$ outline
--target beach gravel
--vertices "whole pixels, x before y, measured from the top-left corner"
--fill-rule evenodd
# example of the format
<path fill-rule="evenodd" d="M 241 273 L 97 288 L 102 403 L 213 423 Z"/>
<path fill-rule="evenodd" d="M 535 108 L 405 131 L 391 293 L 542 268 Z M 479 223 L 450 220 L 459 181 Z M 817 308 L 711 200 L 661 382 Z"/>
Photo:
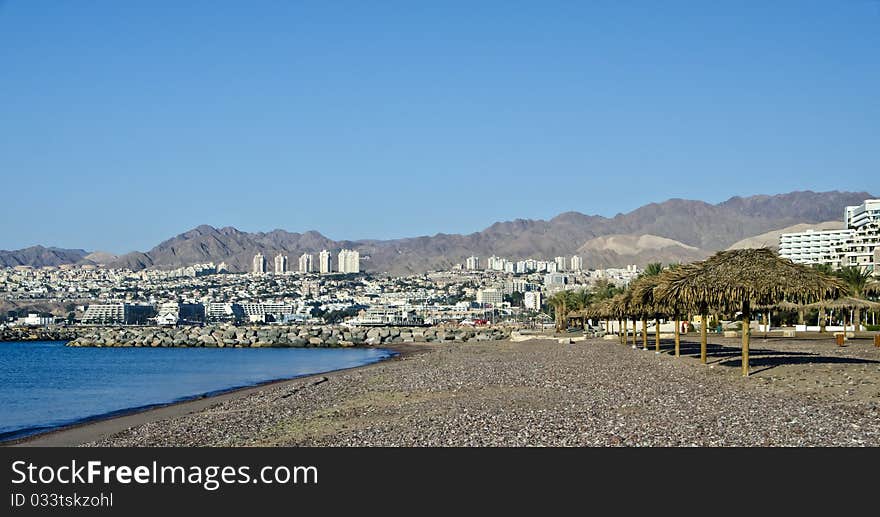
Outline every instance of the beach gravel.
<path fill-rule="evenodd" d="M 801 361 L 788 370 L 784 364 L 758 372 L 747 380 L 739 377 L 737 364 L 700 365 L 693 357 L 674 358 L 666 351 L 660 355 L 597 339 L 563 345 L 552 339 L 520 342 L 443 343 L 404 345 L 405 357 L 369 366 L 269 386 L 196 412 L 145 423 L 87 445 L 109 446 L 232 446 L 255 445 L 313 446 L 875 446 L 880 444 L 880 394 L 875 383 L 880 377 L 880 358 L 871 349 L 850 361 L 822 361 L 825 343 L 789 345 L 793 347 L 816 347 L 817 352 L 801 352 L 815 361 Z M 870 380 L 858 391 L 844 387 L 826 392 L 814 388 L 816 383 L 855 378 Z"/>

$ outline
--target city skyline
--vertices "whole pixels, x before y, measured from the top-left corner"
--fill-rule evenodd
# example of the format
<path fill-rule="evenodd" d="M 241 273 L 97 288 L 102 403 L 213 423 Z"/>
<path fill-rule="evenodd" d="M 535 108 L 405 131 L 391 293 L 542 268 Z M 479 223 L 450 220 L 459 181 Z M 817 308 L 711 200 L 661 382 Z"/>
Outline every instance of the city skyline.
<path fill-rule="evenodd" d="M 804 190 L 867 190 L 877 195 L 880 152 L 874 142 L 880 116 L 874 97 L 880 87 L 878 3 L 776 2 L 771 5 L 721 6 L 674 2 L 660 10 L 648 3 L 595 5 L 548 3 L 516 6 L 490 2 L 474 6 L 345 5 L 290 4 L 251 6 L 216 1 L 209 12 L 199 6 L 153 3 L 146 7 L 107 2 L 46 7 L 24 2 L 0 3 L 0 45 L 6 77 L 0 109 L 0 170 L 12 193 L 0 209 L 0 249 L 21 249 L 36 244 L 122 253 L 146 249 L 179 232 L 203 224 L 257 231 L 280 227 L 295 231 L 316 230 L 335 239 L 401 238 L 445 232 L 471 233 L 499 220 L 546 219 L 569 210 L 608 217 L 672 197 L 717 203 L 730 197 Z M 151 224 L 133 230 L 126 212 L 148 216 Z M 325 210 L 330 203 L 348 209 Z M 49 208 L 33 210 L 36 200 Z"/>

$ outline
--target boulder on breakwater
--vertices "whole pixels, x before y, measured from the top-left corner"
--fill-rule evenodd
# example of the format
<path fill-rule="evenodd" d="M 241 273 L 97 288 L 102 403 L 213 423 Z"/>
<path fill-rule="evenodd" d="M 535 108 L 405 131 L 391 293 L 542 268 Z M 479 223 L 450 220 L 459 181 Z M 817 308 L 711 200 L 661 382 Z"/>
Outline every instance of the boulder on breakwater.
<path fill-rule="evenodd" d="M 188 327 L 127 327 L 83 329 L 77 338 L 69 342 L 67 346 L 80 347 L 245 347 L 253 348 L 268 347 L 334 347 L 377 346 L 401 343 L 436 342 L 473 342 L 509 339 L 511 330 L 505 327 L 376 327 L 372 328 L 336 326 L 276 326 L 240 327 L 224 325 L 209 325 Z"/>
<path fill-rule="evenodd" d="M 7 341 L 66 341 L 76 339 L 82 330 L 71 327 L 5 327 L 0 329 L 0 342 Z"/>

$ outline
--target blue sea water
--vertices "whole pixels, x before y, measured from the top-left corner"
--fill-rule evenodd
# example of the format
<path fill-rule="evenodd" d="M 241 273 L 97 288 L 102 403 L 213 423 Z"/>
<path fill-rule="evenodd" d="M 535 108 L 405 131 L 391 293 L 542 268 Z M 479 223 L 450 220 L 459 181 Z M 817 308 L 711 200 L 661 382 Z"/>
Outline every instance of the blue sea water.
<path fill-rule="evenodd" d="M 174 402 L 270 381 L 320 373 L 372 363 L 391 357 L 394 353 L 383 349 L 259 348 L 88 348 L 66 347 L 63 342 L 0 342 L 0 441 L 17 438 L 80 422 L 146 407 Z"/>

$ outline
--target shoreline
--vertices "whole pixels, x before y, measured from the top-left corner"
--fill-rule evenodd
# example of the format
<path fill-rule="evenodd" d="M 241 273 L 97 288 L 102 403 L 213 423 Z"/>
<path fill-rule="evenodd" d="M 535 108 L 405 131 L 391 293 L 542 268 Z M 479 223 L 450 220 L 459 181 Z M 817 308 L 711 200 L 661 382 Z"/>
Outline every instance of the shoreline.
<path fill-rule="evenodd" d="M 0 447 L 19 447 L 23 446 L 52 447 L 58 446 L 67 447 L 98 440 L 131 427 L 158 420 L 175 417 L 199 411 L 217 403 L 244 397 L 264 389 L 326 378 L 353 370 L 362 369 L 407 357 L 419 353 L 418 344 L 394 344 L 378 347 L 391 353 L 389 357 L 375 362 L 358 366 L 287 378 L 269 380 L 254 384 L 210 392 L 170 402 L 124 409 L 100 415 L 90 416 L 70 424 L 27 435 L 0 441 Z"/>
<path fill-rule="evenodd" d="M 880 432 L 880 350 L 862 339 L 840 348 L 833 340 L 757 339 L 753 342 L 751 377 L 741 377 L 738 338 L 720 337 L 710 339 L 708 364 L 701 364 L 699 341 L 682 340 L 681 357 L 676 357 L 672 340 L 663 338 L 659 355 L 652 349 L 634 350 L 615 341 L 598 339 L 574 342 L 546 337 L 522 342 L 509 340 L 484 343 L 405 344 L 394 348 L 399 359 L 257 386 L 38 436 L 15 446 L 94 446 L 103 447 L 378 446 L 383 447 L 488 446 L 877 446 Z"/>

